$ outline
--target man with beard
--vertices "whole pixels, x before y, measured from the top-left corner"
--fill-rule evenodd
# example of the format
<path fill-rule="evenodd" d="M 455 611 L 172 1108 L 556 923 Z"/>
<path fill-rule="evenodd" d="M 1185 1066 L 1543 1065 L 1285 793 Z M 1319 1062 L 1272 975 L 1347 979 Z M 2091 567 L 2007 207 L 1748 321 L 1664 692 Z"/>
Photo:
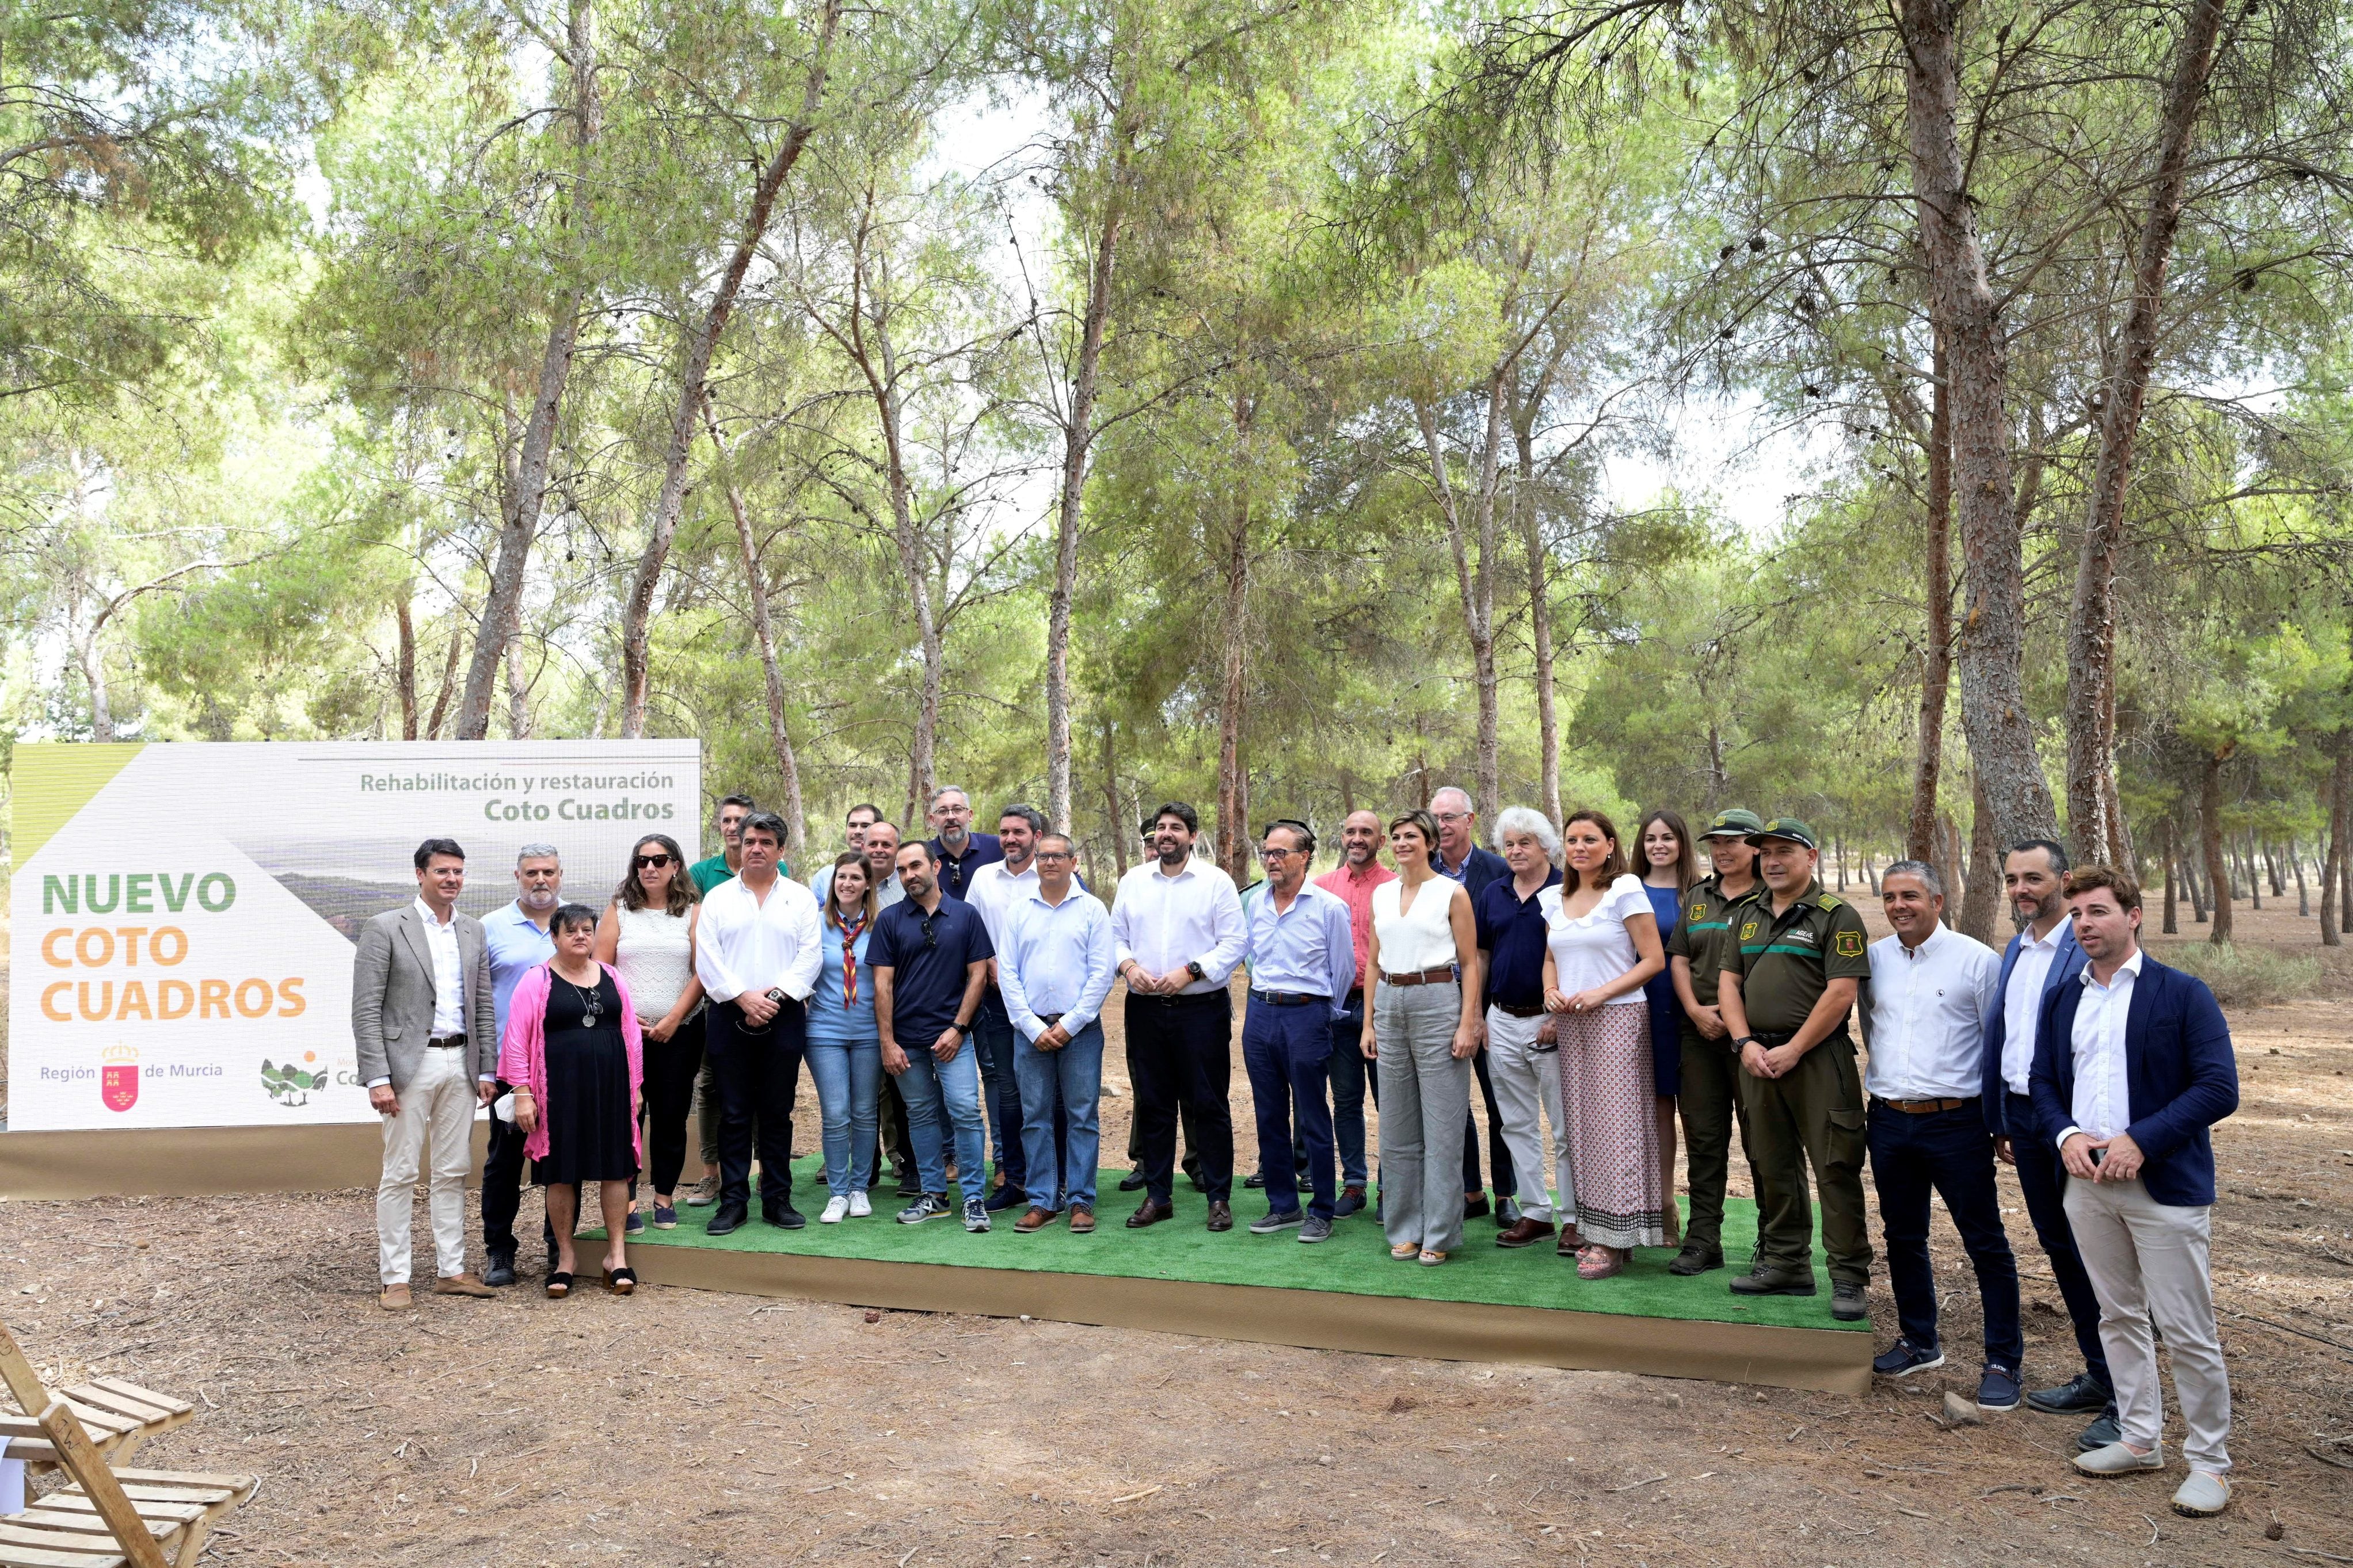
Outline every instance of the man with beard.
<path fill-rule="evenodd" d="M 944 894 L 938 882 L 939 868 L 927 843 L 902 845 L 896 866 L 906 897 L 880 916 L 870 949 L 883 1069 L 899 1082 L 908 1101 L 910 1128 L 923 1191 L 896 1218 L 912 1226 L 949 1213 L 942 1133 L 952 1135 L 965 1230 L 977 1233 L 989 1231 L 980 1083 L 972 1032 L 994 953 L 985 925 L 968 903 Z"/>

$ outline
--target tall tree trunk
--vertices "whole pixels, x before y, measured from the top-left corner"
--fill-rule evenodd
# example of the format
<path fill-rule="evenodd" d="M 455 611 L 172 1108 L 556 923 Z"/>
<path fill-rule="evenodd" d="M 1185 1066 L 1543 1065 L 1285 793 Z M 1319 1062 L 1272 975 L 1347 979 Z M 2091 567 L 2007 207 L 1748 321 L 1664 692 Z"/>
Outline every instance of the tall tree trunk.
<path fill-rule="evenodd" d="M 93 631 L 77 634 L 71 641 L 79 669 L 85 680 L 88 695 L 92 742 L 110 743 L 116 739 L 102 653 L 97 634 Z"/>
<path fill-rule="evenodd" d="M 543 511 L 562 397 L 566 388 L 587 290 L 577 282 L 559 295 L 554 309 L 532 405 L 517 448 L 501 454 L 501 527 L 458 719 L 457 738 L 480 741 L 488 735 L 496 683 L 507 647 L 519 630 L 525 572 Z M 577 266 L 577 255 L 586 228 L 586 153 L 601 133 L 603 121 L 595 0 L 573 0 L 567 30 L 566 57 L 573 89 L 574 189 L 565 217 Z"/>
<path fill-rule="evenodd" d="M 2287 847 L 2287 856 L 2298 898 L 2298 919 L 2309 919 L 2313 914 L 2299 840 L 2292 835 Z"/>
<path fill-rule="evenodd" d="M 1085 481 L 1092 438 L 1101 357 L 1107 327 L 1123 216 L 1128 158 L 1123 132 L 1115 122 L 1113 134 L 1121 141 L 1090 266 L 1078 356 L 1070 384 L 1060 487 L 1057 512 L 1055 575 L 1049 605 L 1047 691 L 1047 815 L 1057 828 L 1068 832 L 1071 822 L 1071 729 L 1069 653 Z"/>
<path fill-rule="evenodd" d="M 461 605 L 450 628 L 439 685 L 423 738 L 438 741 L 458 689 L 457 674 L 465 642 L 462 633 L 466 619 Z"/>
<path fill-rule="evenodd" d="M 2347 920 L 2353 920 L 2353 886 L 2348 886 L 2348 868 L 2353 868 L 2353 845 L 2348 845 L 2348 827 L 2353 827 L 2353 724 L 2338 731 L 2327 800 L 2329 854 L 2321 870 L 2321 942 L 2325 946 L 2341 946 Z"/>
<path fill-rule="evenodd" d="M 799 111 L 756 179 L 749 212 L 706 310 L 687 342 L 666 451 L 663 479 L 655 502 L 647 543 L 624 608 L 622 634 L 623 695 L 622 738 L 638 739 L 644 736 L 649 696 L 650 622 L 655 599 L 682 508 L 694 418 L 704 396 L 706 376 L 717 344 L 731 317 L 744 278 L 772 219 L 782 185 L 809 141 L 821 101 L 844 0 L 825 0 Z"/>
<path fill-rule="evenodd" d="M 1957 929 L 1980 942 L 1993 946 L 2000 910 L 2001 879 L 2000 866 L 2002 840 L 1981 787 L 1973 789 L 1973 819 L 1963 898 Z"/>
<path fill-rule="evenodd" d="M 2231 748 L 2209 749 L 2201 760 L 2200 790 L 2200 833 L 2212 913 L 2209 940 L 2214 945 L 2227 944 L 2232 938 L 2232 918 L 2231 879 L 2221 818 L 2221 767 Z"/>
<path fill-rule="evenodd" d="M 1240 755 L 1247 695 L 1248 602 L 1251 574 L 1250 542 L 1250 504 L 1246 479 L 1233 504 L 1232 528 L 1223 565 L 1224 595 L 1220 626 L 1223 652 L 1218 779 L 1218 854 L 1219 862 L 1238 884 L 1247 882 L 1251 847 L 1247 822 L 1247 782 Z M 1238 449 L 1246 454 L 1254 416 L 1254 402 L 1246 395 L 1236 395 L 1233 413 Z"/>
<path fill-rule="evenodd" d="M 419 710 L 416 654 L 417 648 L 411 602 L 413 584 L 404 584 L 395 604 L 397 641 L 396 679 L 402 714 L 402 740 L 415 742 L 419 735 Z"/>
<path fill-rule="evenodd" d="M 1496 495 L 1510 362 L 1496 365 L 1488 376 L 1483 437 L 1476 457 L 1477 489 L 1472 499 L 1472 518 L 1466 521 L 1451 479 L 1450 468 L 1430 401 L 1418 398 L 1416 407 L 1424 446 L 1450 545 L 1472 658 L 1477 706 L 1476 805 L 1483 819 L 1492 822 L 1500 809 L 1499 710 L 1493 621 L 1493 592 Z"/>
<path fill-rule="evenodd" d="M 2162 934 L 2177 935 L 2179 931 L 2175 847 L 2170 819 L 2161 826 L 2160 852 L 2163 858 L 2163 899 Z"/>
<path fill-rule="evenodd" d="M 1927 467 L 1926 559 L 1924 564 L 1924 594 L 1926 616 L 1915 771 L 1906 853 L 1933 864 L 1944 731 L 1952 668 L 1950 533 L 1952 512 L 1952 466 L 1950 406 L 1946 360 L 1940 343 L 1934 357 L 1934 378 Z"/>
<path fill-rule="evenodd" d="M 2067 769 L 2070 825 L 2079 861 L 2121 861 L 2121 851 L 2110 836 L 2115 815 L 2116 640 L 2114 588 L 2125 532 L 2125 504 L 2137 433 L 2144 418 L 2148 385 L 2158 351 L 2165 282 L 2181 215 L 2191 136 L 2211 78 L 2227 0 L 2193 0 L 2164 97 L 2156 169 L 2134 256 L 2133 294 L 2124 326 L 2109 357 L 2101 433 L 2068 621 Z"/>
<path fill-rule="evenodd" d="M 790 856 L 797 860 L 805 858 L 807 836 L 801 782 L 787 721 L 784 684 L 779 664 L 767 591 L 753 527 L 740 489 L 730 469 L 730 457 L 724 438 L 706 402 L 702 411 L 709 435 L 721 463 L 723 486 L 734 524 L 743 562 L 755 645 L 763 669 L 769 736 L 784 787 Z"/>
<path fill-rule="evenodd" d="M 1984 786 L 1997 843 L 2055 834 L 2057 815 L 2036 752 L 2034 726 L 2023 692 L 2023 567 L 2021 521 L 2012 509 L 2010 432 L 2005 407 L 2006 343 L 1966 187 L 1967 171 L 1961 145 L 1957 0 L 1901 0 L 1901 27 L 1906 42 L 1907 130 L 1931 319 L 1946 350 L 1957 505 L 1967 595 L 1957 649 L 1964 725 L 1978 778 Z"/>
<path fill-rule="evenodd" d="M 1514 420 L 1517 483 L 1514 497 L 1526 551 L 1529 582 L 1531 633 L 1535 659 L 1535 683 L 1539 728 L 1542 808 L 1547 821 L 1556 824 L 1562 820 L 1555 648 L 1549 588 L 1549 558 L 1542 537 L 1541 514 L 1534 487 L 1533 426 L 1534 400 Z"/>
<path fill-rule="evenodd" d="M 503 664 L 507 687 L 508 714 L 512 739 L 528 740 L 530 732 L 530 717 L 528 702 L 528 688 L 522 672 L 522 651 L 521 639 L 509 639 Z"/>
<path fill-rule="evenodd" d="M 1110 716 L 1099 715 L 1102 772 L 1113 858 L 1118 875 L 1123 879 L 1130 868 L 1130 829 L 1119 784 L 1119 776 L 1114 752 L 1113 729 Z"/>

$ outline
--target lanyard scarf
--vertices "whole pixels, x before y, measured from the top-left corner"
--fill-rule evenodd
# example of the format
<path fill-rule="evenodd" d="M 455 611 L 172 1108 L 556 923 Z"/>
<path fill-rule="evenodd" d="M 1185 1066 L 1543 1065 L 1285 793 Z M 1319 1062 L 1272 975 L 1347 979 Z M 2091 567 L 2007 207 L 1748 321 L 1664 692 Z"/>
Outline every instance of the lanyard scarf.
<path fill-rule="evenodd" d="M 857 921 L 841 922 L 843 960 L 843 989 L 845 1008 L 853 1007 L 859 1005 L 858 962 L 854 945 L 862 932 L 866 921 L 862 917 Z"/>

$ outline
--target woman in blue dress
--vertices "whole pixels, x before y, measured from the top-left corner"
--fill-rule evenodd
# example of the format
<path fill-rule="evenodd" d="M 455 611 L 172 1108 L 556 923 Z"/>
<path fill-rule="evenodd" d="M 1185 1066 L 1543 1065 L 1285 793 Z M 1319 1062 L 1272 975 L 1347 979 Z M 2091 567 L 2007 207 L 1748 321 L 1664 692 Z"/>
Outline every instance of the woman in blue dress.
<path fill-rule="evenodd" d="M 1680 1050 L 1682 1013 L 1670 973 L 1664 972 L 1645 984 L 1645 995 L 1649 1005 L 1654 1086 L 1657 1096 L 1658 1134 L 1662 1188 L 1669 1194 L 1665 1212 L 1666 1245 L 1680 1245 L 1680 1211 L 1673 1198 L 1676 1150 L 1676 1099 L 1680 1089 Z M 1683 818 L 1672 809 L 1652 809 L 1641 820 L 1639 832 L 1644 888 L 1662 934 L 1675 930 L 1683 897 L 1699 878 L 1694 847 Z"/>

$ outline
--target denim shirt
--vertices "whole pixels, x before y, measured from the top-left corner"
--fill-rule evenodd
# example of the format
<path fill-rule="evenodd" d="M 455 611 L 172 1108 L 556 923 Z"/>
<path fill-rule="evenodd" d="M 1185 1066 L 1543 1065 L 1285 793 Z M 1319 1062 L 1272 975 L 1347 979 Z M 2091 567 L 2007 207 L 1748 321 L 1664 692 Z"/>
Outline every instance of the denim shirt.
<path fill-rule="evenodd" d="M 843 931 L 828 919 L 821 926 L 822 959 L 814 990 L 809 997 L 807 1026 L 807 1037 L 814 1042 L 841 1045 L 880 1043 L 874 1010 L 874 981 L 866 958 L 875 922 L 869 920 L 855 942 L 858 999 L 854 1005 L 844 1005 Z"/>

